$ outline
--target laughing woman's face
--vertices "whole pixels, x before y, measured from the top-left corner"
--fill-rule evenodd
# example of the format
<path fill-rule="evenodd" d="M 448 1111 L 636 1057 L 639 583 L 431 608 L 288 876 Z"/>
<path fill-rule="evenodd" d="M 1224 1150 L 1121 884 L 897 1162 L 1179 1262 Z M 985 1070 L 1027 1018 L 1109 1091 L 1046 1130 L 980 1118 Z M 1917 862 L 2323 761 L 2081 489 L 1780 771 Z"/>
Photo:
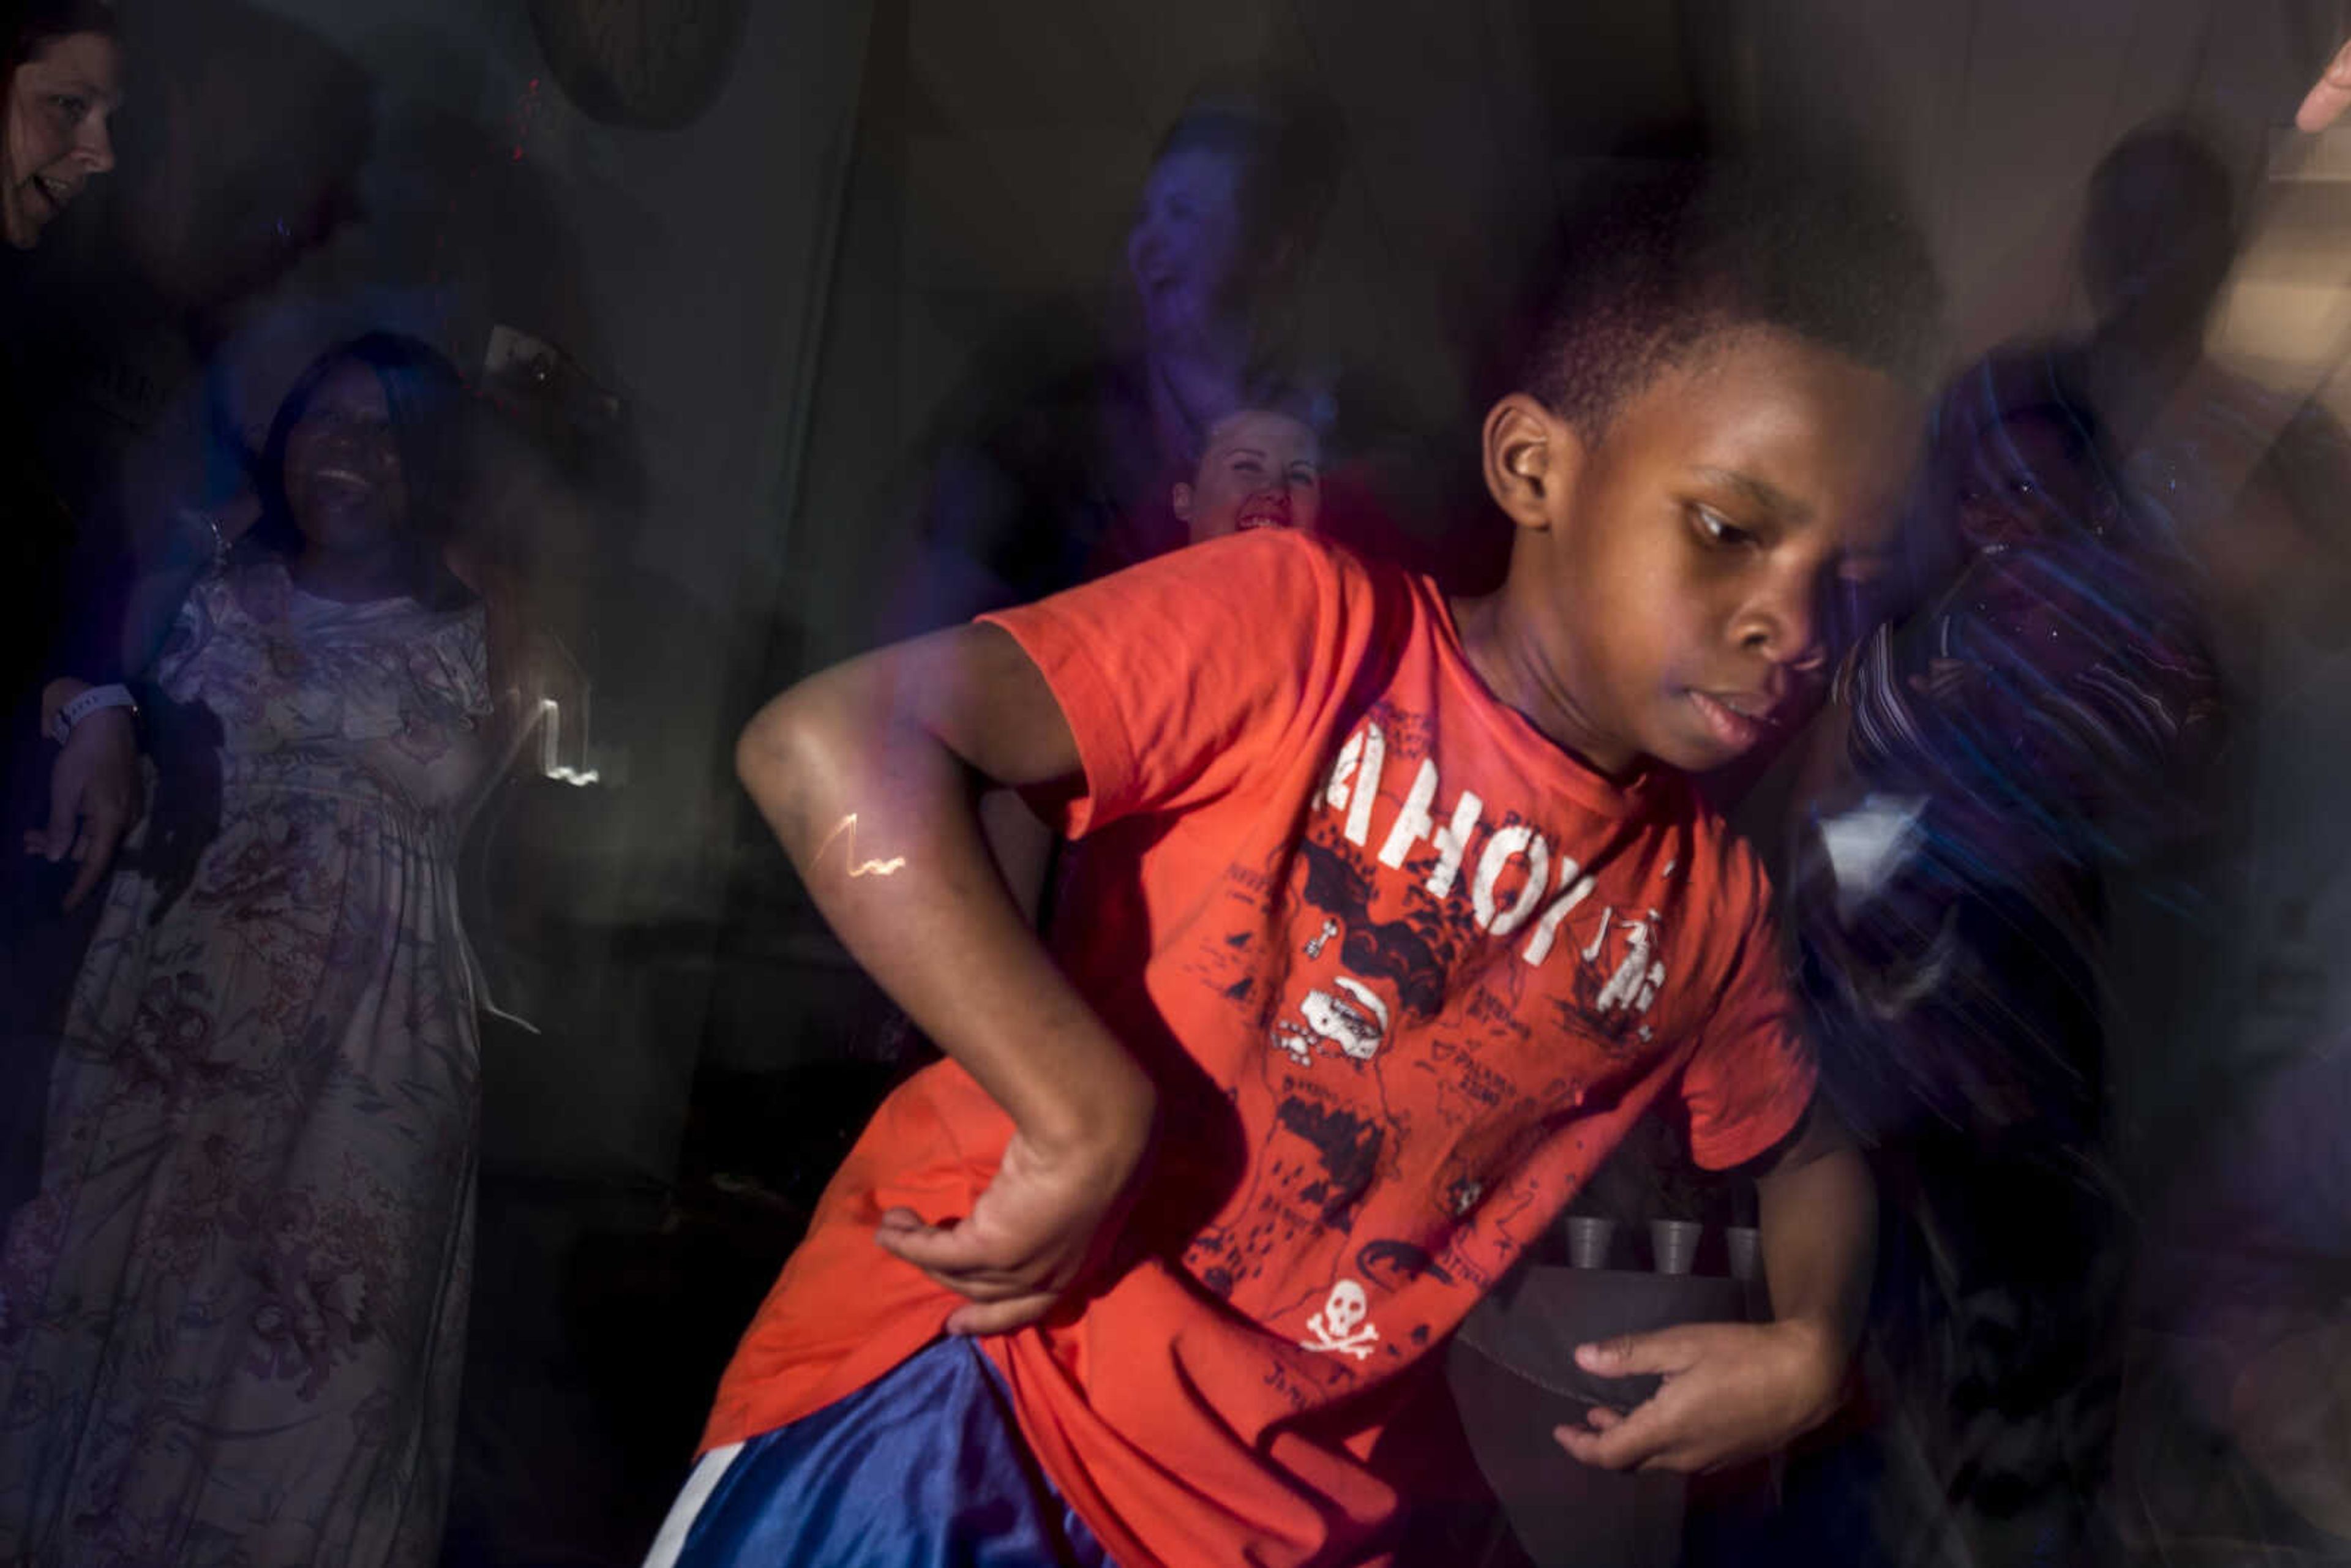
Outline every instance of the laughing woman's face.
<path fill-rule="evenodd" d="M 335 555 L 363 557 L 394 549 L 407 525 L 408 498 L 389 403 L 381 380 L 365 362 L 346 360 L 318 384 L 286 441 L 283 484 L 296 525 L 314 549 Z"/>
<path fill-rule="evenodd" d="M 12 247 L 29 250 L 37 245 L 48 224 L 77 197 L 88 181 L 115 166 L 109 120 L 120 102 L 120 55 L 114 41 L 99 33 L 78 33 L 48 41 L 16 68 L 7 85 L 5 132 L 5 185 L 0 185 L 0 231 Z"/>

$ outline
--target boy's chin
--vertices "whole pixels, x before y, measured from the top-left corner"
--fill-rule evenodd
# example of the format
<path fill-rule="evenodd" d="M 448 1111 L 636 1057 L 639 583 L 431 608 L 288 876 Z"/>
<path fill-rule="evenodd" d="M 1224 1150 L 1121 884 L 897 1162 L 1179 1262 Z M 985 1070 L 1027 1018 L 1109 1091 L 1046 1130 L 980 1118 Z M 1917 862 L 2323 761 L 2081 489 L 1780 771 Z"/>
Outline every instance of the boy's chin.
<path fill-rule="evenodd" d="M 1687 775 L 1703 775 L 1731 768 L 1763 753 L 1773 737 L 1769 729 L 1761 729 L 1751 739 L 1733 740 L 1708 733 L 1677 732 L 1657 737 L 1656 743 L 1646 748 L 1649 758 Z"/>
<path fill-rule="evenodd" d="M 1729 748 L 1719 746 L 1685 744 L 1680 746 L 1662 746 L 1652 749 L 1649 754 L 1652 759 L 1684 774 L 1706 775 L 1731 768 L 1753 755 L 1754 747 Z"/>

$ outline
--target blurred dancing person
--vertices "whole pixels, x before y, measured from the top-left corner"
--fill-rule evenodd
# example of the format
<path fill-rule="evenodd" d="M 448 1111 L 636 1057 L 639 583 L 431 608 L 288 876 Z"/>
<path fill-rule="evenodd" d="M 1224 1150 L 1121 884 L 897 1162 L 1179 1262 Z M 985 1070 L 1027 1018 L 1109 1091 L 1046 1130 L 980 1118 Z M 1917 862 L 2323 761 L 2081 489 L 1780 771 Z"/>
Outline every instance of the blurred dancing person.
<path fill-rule="evenodd" d="M 1954 1521 L 1982 1561 L 2074 1561 L 2113 1428 L 2115 1306 L 2123 1264 L 2121 1222 L 2105 1158 L 2106 1080 L 2101 1014 L 2102 877 L 2176 831 L 2184 806 L 2168 785 L 2208 742 L 2216 718 L 2213 680 L 2181 563 L 2138 526 L 2112 477 L 2099 426 L 2041 358 L 1978 365 L 1951 388 L 1939 413 L 1918 550 L 1926 606 L 1868 636 L 1842 665 L 1813 757 L 1813 813 L 1799 833 L 1793 920 L 1830 1086 L 1854 1122 L 1874 1133 L 1889 1201 L 1880 1328 L 1898 1384 L 1896 1411 L 1923 1446 L 1937 1490 L 1907 1517 L 1898 1490 L 1879 1499 L 1886 1546 L 1900 1562 Z"/>

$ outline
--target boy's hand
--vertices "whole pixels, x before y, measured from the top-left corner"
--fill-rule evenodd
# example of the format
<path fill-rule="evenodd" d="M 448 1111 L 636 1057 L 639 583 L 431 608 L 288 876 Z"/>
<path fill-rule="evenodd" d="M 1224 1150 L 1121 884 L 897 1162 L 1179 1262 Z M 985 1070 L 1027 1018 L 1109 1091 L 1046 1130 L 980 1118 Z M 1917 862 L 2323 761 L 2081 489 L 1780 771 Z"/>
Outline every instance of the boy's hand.
<path fill-rule="evenodd" d="M 1602 1469 L 1703 1471 L 1770 1453 L 1825 1419 L 1836 1406 L 1845 1367 L 1835 1336 L 1809 1322 L 1784 1321 L 1761 1324 L 1709 1323 L 1684 1325 L 1578 1347 L 1577 1363 L 1587 1372 L 1608 1376 L 1662 1375 L 1664 1383 L 1652 1397 L 1626 1414 L 1601 1406 L 1590 1412 L 1588 1427 L 1558 1427 L 1554 1437 L 1575 1459 Z"/>
<path fill-rule="evenodd" d="M 1139 1127 L 1125 1135 L 1090 1139 L 1085 1148 L 1052 1152 L 1023 1133 L 1013 1135 L 996 1176 L 965 1218 L 941 1226 L 927 1225 L 911 1208 L 893 1208 L 883 1217 L 876 1239 L 884 1249 L 922 1270 L 931 1280 L 971 1300 L 950 1316 L 946 1326 L 952 1334 L 983 1335 L 1007 1333 L 1038 1321 L 1101 1260 L 1147 1141 L 1148 1108 Z"/>

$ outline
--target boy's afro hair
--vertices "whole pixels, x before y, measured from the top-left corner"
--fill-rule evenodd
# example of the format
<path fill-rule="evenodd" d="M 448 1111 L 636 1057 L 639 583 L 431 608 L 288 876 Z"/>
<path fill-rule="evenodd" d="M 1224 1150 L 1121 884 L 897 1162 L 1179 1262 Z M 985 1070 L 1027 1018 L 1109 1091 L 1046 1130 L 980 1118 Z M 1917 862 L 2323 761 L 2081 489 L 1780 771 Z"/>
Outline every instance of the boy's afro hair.
<path fill-rule="evenodd" d="M 1786 157 L 1641 167 L 1597 180 L 1568 214 L 1559 236 L 1560 261 L 1546 273 L 1547 301 L 1537 314 L 1516 383 L 1589 437 L 1596 437 L 1652 379 L 1721 332 L 1749 326 L 1775 327 L 1836 351 L 1922 392 L 1931 388 L 1939 357 L 1941 290 L 1926 243 L 1896 196 L 1857 171 Z"/>

